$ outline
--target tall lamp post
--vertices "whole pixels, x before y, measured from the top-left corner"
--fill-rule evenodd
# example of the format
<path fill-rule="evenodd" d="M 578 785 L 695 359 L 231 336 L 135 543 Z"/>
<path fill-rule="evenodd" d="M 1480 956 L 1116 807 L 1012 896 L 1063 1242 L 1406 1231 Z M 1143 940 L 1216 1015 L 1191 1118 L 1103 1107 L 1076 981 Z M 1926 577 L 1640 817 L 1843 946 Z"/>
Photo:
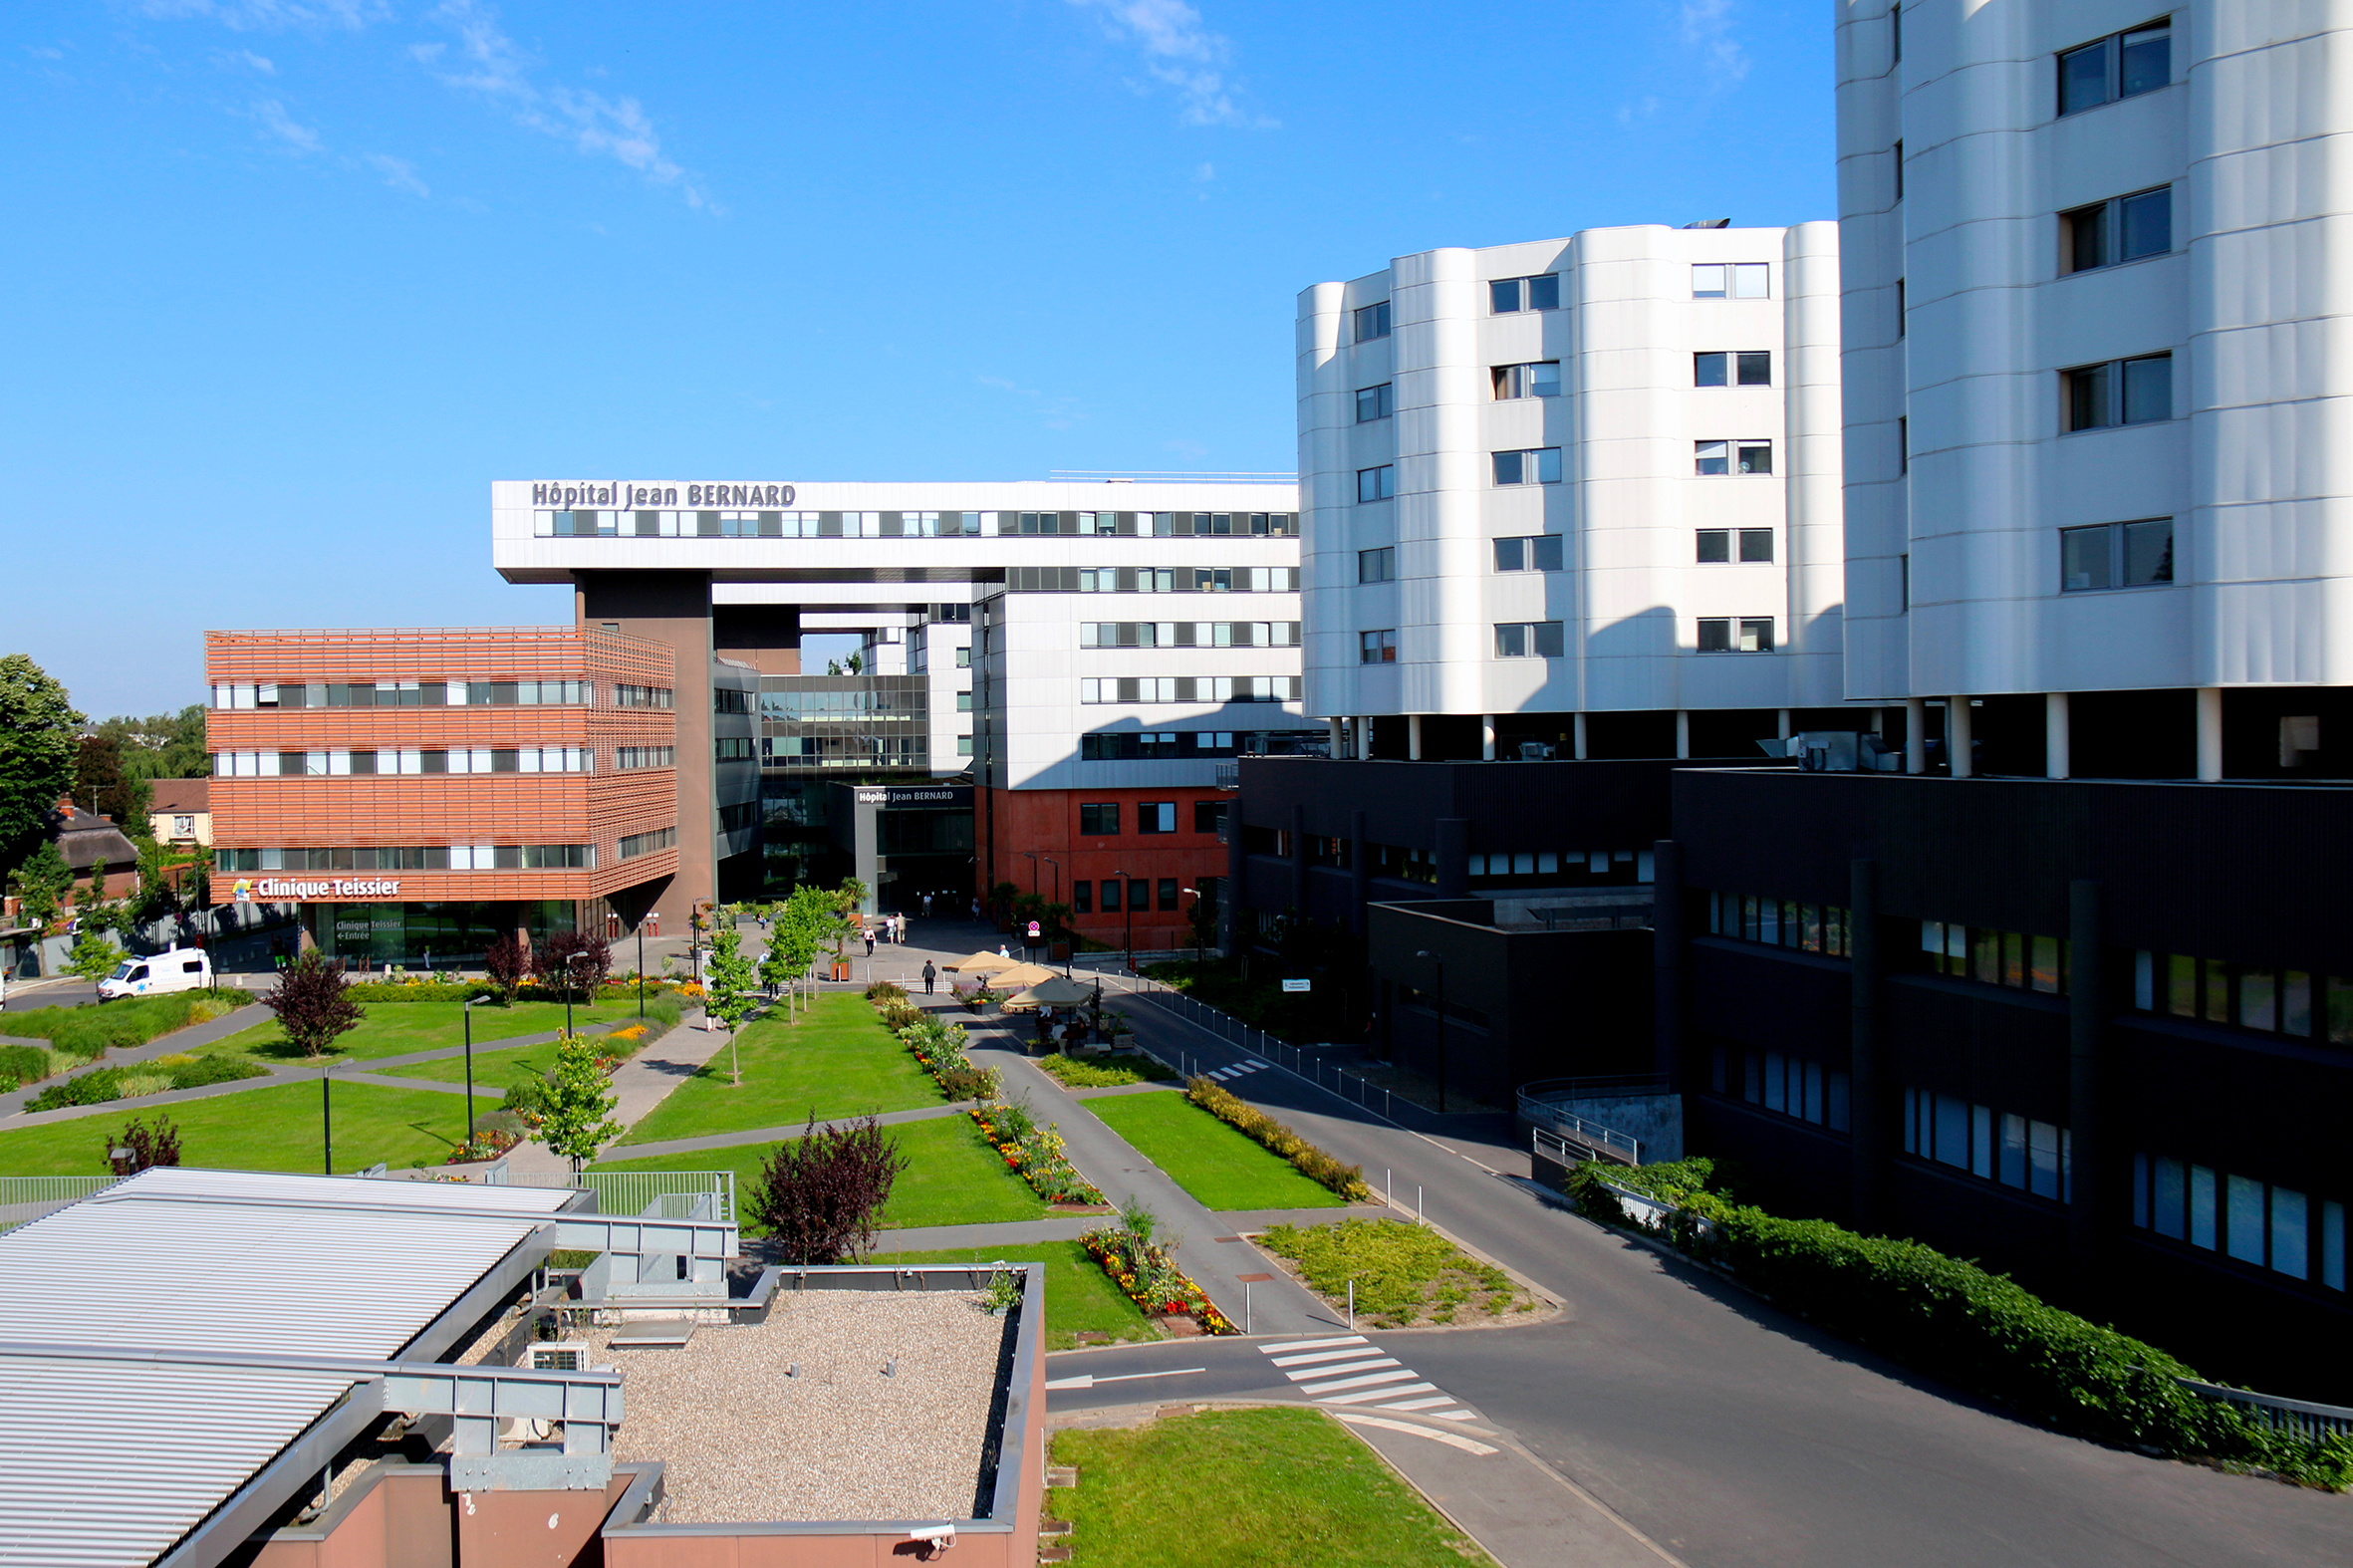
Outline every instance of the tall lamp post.
<path fill-rule="evenodd" d="M 1416 952 L 1418 958 L 1434 960 L 1437 971 L 1438 1060 L 1437 1081 L 1438 1110 L 1442 1115 L 1446 1110 L 1446 1043 L 1444 1009 L 1443 964 L 1442 956 L 1425 948 Z"/>
<path fill-rule="evenodd" d="M 1131 974 L 1135 973 L 1133 945 L 1133 905 L 1134 885 L 1126 872 L 1115 869 L 1115 876 L 1120 880 L 1123 890 L 1122 899 L 1126 929 L 1125 941 L 1126 951 L 1126 967 Z"/>
<path fill-rule="evenodd" d="M 324 1175 L 331 1176 L 335 1174 L 332 1150 L 332 1114 L 330 1069 L 324 1065 L 321 1070 L 323 1129 Z"/>
<path fill-rule="evenodd" d="M 642 915 L 636 926 L 637 950 L 638 954 L 637 969 L 637 987 L 641 1022 L 645 1017 L 645 984 L 644 919 Z"/>
<path fill-rule="evenodd" d="M 464 1038 L 465 1083 L 467 1114 L 467 1150 L 471 1152 L 475 1136 L 474 1085 L 473 1077 L 470 1022 L 472 1008 L 487 997 L 471 998 L 461 1006 Z"/>

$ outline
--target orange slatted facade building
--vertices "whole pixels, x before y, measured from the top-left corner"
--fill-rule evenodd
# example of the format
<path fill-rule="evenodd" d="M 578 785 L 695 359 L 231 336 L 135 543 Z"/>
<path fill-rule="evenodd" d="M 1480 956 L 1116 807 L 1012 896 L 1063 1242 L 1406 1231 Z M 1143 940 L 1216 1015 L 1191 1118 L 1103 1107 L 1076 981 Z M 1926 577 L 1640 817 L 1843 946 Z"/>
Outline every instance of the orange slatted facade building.
<path fill-rule="evenodd" d="M 472 962 L 495 933 L 521 930 L 538 937 L 573 928 L 608 935 L 633 924 L 678 871 L 675 658 L 667 646 L 584 626 L 474 629 L 219 632 L 206 635 L 216 898 L 298 908 L 303 941 L 350 960 L 412 963 L 425 954 Z"/>

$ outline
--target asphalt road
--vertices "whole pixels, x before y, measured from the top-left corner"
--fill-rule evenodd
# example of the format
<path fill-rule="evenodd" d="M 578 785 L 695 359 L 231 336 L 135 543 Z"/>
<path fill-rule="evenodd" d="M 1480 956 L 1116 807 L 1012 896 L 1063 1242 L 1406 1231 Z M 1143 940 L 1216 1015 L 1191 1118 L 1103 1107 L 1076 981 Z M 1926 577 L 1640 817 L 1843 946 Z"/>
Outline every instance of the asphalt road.
<path fill-rule="evenodd" d="M 1390 1126 L 1291 1075 L 1261 1070 L 1229 1086 L 1344 1158 L 1424 1187 L 1433 1221 L 1527 1278 L 1566 1307 L 1557 1319 L 1517 1328 L 1372 1334 L 1384 1352 L 1499 1427 L 1694 1568 L 1878 1568 L 1891 1562 L 1933 1568 L 2353 1563 L 2353 1499 L 2101 1447 L 2028 1426 L 1792 1320 L 1730 1284 L 1585 1221 L 1431 1139 Z M 1298 1398 L 1253 1346 L 1195 1341 L 1052 1357 L 1049 1380 L 1090 1374 L 1095 1386 L 1051 1391 L 1050 1409 L 1246 1396 Z M 1210 1066 L 1241 1061 L 1244 1054 L 1145 1003 L 1127 1005 L 1147 1045 L 1196 1051 Z M 1110 1383 L 1108 1377 L 1194 1367 L 1204 1372 Z M 1492 1167 L 1494 1150 L 1467 1147 Z"/>

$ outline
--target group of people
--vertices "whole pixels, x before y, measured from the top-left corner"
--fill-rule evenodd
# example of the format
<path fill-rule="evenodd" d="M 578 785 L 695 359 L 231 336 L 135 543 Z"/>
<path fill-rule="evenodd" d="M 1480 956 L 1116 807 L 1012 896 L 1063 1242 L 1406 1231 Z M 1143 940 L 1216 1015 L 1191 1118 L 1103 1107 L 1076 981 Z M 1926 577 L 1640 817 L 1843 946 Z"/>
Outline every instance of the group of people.
<path fill-rule="evenodd" d="M 872 956 L 879 937 L 882 941 L 904 945 L 907 939 L 907 920 L 904 915 L 885 915 L 867 924 L 864 930 L 864 938 L 868 956 Z"/>

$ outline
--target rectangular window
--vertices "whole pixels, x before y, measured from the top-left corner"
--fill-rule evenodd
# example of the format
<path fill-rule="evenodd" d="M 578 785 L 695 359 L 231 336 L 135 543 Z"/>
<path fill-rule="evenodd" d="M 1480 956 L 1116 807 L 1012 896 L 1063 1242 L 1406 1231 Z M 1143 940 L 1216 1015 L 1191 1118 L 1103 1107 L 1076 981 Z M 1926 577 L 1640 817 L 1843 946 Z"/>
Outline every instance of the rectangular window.
<path fill-rule="evenodd" d="M 1536 535 L 1493 540 L 1495 569 L 1498 573 L 1521 572 L 1554 572 L 1562 569 L 1562 538 L 1556 535 Z"/>
<path fill-rule="evenodd" d="M 1145 879 L 1131 879 L 1127 889 L 1131 911 L 1137 913 L 1149 912 L 1153 908 L 1152 899 L 1152 883 Z"/>
<path fill-rule="evenodd" d="M 1381 547 L 1358 552 L 1359 570 L 1359 583 L 1377 583 L 1393 581 L 1395 574 L 1395 547 Z"/>
<path fill-rule="evenodd" d="M 1550 311 L 1559 307 L 1559 276 L 1554 274 L 1490 281 L 1490 308 L 1492 314 L 1509 314 L 1530 311 Z"/>
<path fill-rule="evenodd" d="M 1900 138 L 1894 142 L 1892 149 L 1892 164 L 1893 198 L 1899 202 L 1903 200 L 1905 192 L 1904 142 Z"/>
<path fill-rule="evenodd" d="M 1731 558 L 1731 531 L 1724 529 L 1702 529 L 1696 532 L 1696 561 L 1700 564 L 1728 564 Z"/>
<path fill-rule="evenodd" d="M 1358 470 L 1358 499 L 1360 503 L 1389 499 L 1395 494 L 1395 477 L 1393 464 Z"/>
<path fill-rule="evenodd" d="M 1093 911 L 1093 883 L 1089 880 L 1076 880 L 1072 886 L 1072 912 L 1077 915 L 1090 915 Z"/>
<path fill-rule="evenodd" d="M 1395 663 L 1397 656 L 1397 635 L 1394 629 L 1360 632 L 1360 664 Z"/>
<path fill-rule="evenodd" d="M 1558 396 L 1560 392 L 1560 365 L 1555 361 L 1494 367 L 1492 374 L 1493 397 L 1498 400 Z"/>
<path fill-rule="evenodd" d="M 1553 621 L 1541 623 L 1499 624 L 1494 627 L 1495 656 L 1501 658 L 1535 657 L 1551 658 L 1564 656 L 1565 647 L 1562 622 Z"/>
<path fill-rule="evenodd" d="M 1197 800 L 1192 803 L 1193 833 L 1207 835 L 1215 835 L 1223 830 L 1226 818 L 1226 802 Z"/>
<path fill-rule="evenodd" d="M 1174 834 L 1176 830 L 1176 806 L 1175 802 L 1142 802 L 1137 804 L 1137 830 L 1138 834 Z"/>
<path fill-rule="evenodd" d="M 2061 53 L 2057 59 L 2057 112 L 2061 117 L 2159 89 L 2171 84 L 2170 18 Z"/>
<path fill-rule="evenodd" d="M 1559 483 L 1561 478 L 1560 449 L 1555 447 L 1514 451 L 1499 451 L 1492 454 L 1493 483 L 1498 486 Z"/>
<path fill-rule="evenodd" d="M 1174 912 L 1178 908 L 1179 894 L 1178 879 L 1165 878 L 1158 880 L 1157 893 L 1161 909 Z"/>
<path fill-rule="evenodd" d="M 1754 298 L 1769 298 L 1769 264 L 1765 263 L 1717 264 L 1694 264 L 1692 268 L 1692 291 L 1694 299 Z"/>
<path fill-rule="evenodd" d="M 2069 432 L 2170 419 L 2173 373 L 2171 353 L 2061 371 L 2063 429 Z"/>
<path fill-rule="evenodd" d="M 1356 418 L 1359 423 L 1391 417 L 1394 411 L 1393 394 L 1393 384 L 1383 384 L 1359 390 L 1356 393 Z"/>
<path fill-rule="evenodd" d="M 2060 530 L 2062 593 L 2172 584 L 2173 578 L 2173 527 L 2171 519 L 2153 519 Z"/>
<path fill-rule="evenodd" d="M 1738 560 L 1744 564 L 1769 564 L 1774 560 L 1773 533 L 1770 528 L 1738 530 Z"/>
<path fill-rule="evenodd" d="M 1118 880 L 1107 879 L 1102 881 L 1101 887 L 1102 893 L 1101 903 L 1103 914 L 1116 914 L 1121 912 L 1121 884 Z"/>
<path fill-rule="evenodd" d="M 1080 831 L 1082 835 L 1097 836 L 1116 836 L 1121 832 L 1120 821 L 1121 808 L 1118 802 L 1108 803 L 1089 803 L 1080 805 Z"/>
<path fill-rule="evenodd" d="M 1729 386 L 1771 386 L 1771 352 L 1744 352 L 1710 351 L 1695 353 L 1695 386 L 1702 388 Z"/>
<path fill-rule="evenodd" d="M 1354 313 L 1354 341 L 1359 344 L 1391 336 L 1391 302 L 1384 301 L 1378 304 L 1357 309 Z"/>
<path fill-rule="evenodd" d="M 1773 618 L 1700 618 L 1698 623 L 1698 651 L 1703 653 L 1769 653 L 1774 651 Z"/>

